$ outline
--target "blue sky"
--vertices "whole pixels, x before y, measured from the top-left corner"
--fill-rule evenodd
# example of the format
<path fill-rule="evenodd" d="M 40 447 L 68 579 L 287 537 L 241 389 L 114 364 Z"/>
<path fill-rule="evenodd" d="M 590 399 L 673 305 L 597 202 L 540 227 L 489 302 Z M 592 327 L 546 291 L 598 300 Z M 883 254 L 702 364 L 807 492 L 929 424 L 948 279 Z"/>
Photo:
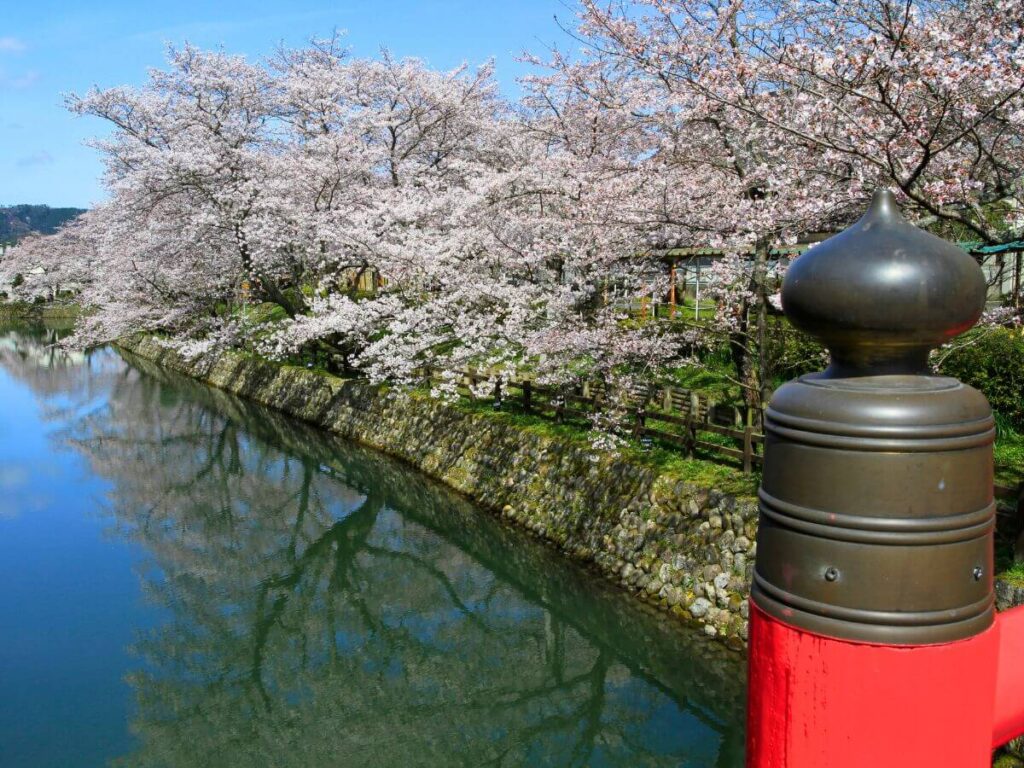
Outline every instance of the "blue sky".
<path fill-rule="evenodd" d="M 257 59 L 270 53 L 280 41 L 297 46 L 312 36 L 328 36 L 334 28 L 345 30 L 354 55 L 373 56 L 384 45 L 400 56 L 419 56 L 439 69 L 496 58 L 501 85 L 509 94 L 516 94 L 515 78 L 525 70 L 515 57 L 523 50 L 542 51 L 547 44 L 567 42 L 553 19 L 571 20 L 571 0 L 421 0 L 351 0 L 342 3 L 319 0 L 231 0 L 227 2 L 128 0 L 0 0 L 0 204 L 31 203 L 84 207 L 103 198 L 100 159 L 83 141 L 106 131 L 100 120 L 70 116 L 62 107 L 63 93 L 85 91 L 94 84 L 102 87 L 143 83 L 148 68 L 162 66 L 166 44 L 188 41 L 202 47 L 219 47 Z"/>

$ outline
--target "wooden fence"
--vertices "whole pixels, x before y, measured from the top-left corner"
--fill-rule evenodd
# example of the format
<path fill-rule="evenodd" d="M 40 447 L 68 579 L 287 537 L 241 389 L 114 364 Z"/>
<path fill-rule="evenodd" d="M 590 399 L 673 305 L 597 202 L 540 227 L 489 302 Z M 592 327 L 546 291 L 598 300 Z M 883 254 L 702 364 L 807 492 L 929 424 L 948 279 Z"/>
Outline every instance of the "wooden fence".
<path fill-rule="evenodd" d="M 1006 486 L 998 484 L 994 485 L 994 496 L 997 503 L 997 534 L 1014 539 L 1014 562 L 1024 562 L 1024 483 L 1020 483 L 1014 486 Z"/>
<path fill-rule="evenodd" d="M 1007 507 L 1013 507 L 1024 512 L 1024 483 L 1014 486 L 1005 486 L 997 484 L 994 487 L 994 495 L 996 500 L 1002 502 Z"/>
<path fill-rule="evenodd" d="M 763 462 L 763 435 L 756 431 L 754 415 L 748 409 L 716 403 L 692 391 L 673 386 L 641 388 L 617 394 L 616 407 L 628 410 L 631 434 L 643 444 L 657 444 L 681 450 L 691 456 L 698 450 L 716 457 L 733 459 L 748 473 Z M 563 388 L 541 385 L 528 379 L 505 383 L 504 391 L 498 383 L 488 399 L 503 405 L 516 404 L 524 413 L 550 418 L 559 423 L 573 419 L 590 421 L 592 416 L 611 404 L 611 394 L 602 383 L 589 383 L 579 386 Z M 487 375 L 470 371 L 460 371 L 460 392 L 475 400 L 471 386 L 489 379 Z M 435 381 L 440 375 L 432 370 L 424 373 Z"/>
<path fill-rule="evenodd" d="M 631 416 L 631 433 L 638 439 L 681 450 L 688 456 L 700 451 L 713 457 L 735 460 L 747 474 L 763 463 L 764 437 L 753 425 L 760 420 L 749 409 L 717 403 L 692 391 L 673 386 L 640 387 L 621 396 Z M 506 383 L 504 389 L 497 383 L 489 399 L 505 407 L 515 403 L 524 413 L 550 418 L 559 423 L 575 419 L 590 422 L 590 418 L 608 404 L 610 395 L 604 385 L 596 382 L 569 388 L 544 386 L 528 379 Z M 1024 560 L 1024 483 L 1014 486 L 994 485 L 994 496 L 1000 504 L 1000 527 L 1021 538 L 1018 544 L 1019 556 Z M 477 400 L 469 386 L 490 379 L 488 375 L 470 371 L 457 372 L 460 379 L 460 393 Z M 424 372 L 434 381 L 440 377 L 435 371 Z"/>

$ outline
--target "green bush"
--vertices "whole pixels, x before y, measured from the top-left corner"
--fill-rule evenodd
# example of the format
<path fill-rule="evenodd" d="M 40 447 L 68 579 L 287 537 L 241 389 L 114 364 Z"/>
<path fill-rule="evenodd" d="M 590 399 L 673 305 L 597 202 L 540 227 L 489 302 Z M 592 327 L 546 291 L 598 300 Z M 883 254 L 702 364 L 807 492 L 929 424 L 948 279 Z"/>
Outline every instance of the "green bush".
<path fill-rule="evenodd" d="M 986 395 L 993 409 L 1018 431 L 1024 430 L 1024 340 L 1020 329 L 995 328 L 981 328 L 973 330 L 953 343 L 949 349 L 941 351 L 938 356 L 940 373 L 957 378 L 978 389 Z"/>
<path fill-rule="evenodd" d="M 788 381 L 808 373 L 823 371 L 829 364 L 828 353 L 820 343 L 812 336 L 791 326 L 786 319 L 775 319 L 769 326 L 769 332 L 767 336 L 770 383 L 776 388 Z"/>
<path fill-rule="evenodd" d="M 709 349 L 699 349 L 695 355 L 695 364 L 682 365 L 667 372 L 668 383 L 696 392 L 703 396 L 707 396 L 720 403 L 740 403 L 742 399 L 738 387 L 734 381 L 735 376 L 727 347 L 722 343 Z"/>

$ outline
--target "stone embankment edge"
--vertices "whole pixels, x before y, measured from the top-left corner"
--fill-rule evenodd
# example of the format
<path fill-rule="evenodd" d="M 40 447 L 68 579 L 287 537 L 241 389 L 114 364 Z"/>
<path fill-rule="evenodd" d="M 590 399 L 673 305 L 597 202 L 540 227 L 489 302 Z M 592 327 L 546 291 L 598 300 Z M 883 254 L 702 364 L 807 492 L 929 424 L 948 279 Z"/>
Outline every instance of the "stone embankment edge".
<path fill-rule="evenodd" d="M 756 499 L 723 493 L 621 455 L 598 453 L 581 441 L 538 433 L 492 415 L 463 409 L 419 393 L 397 395 L 359 380 L 348 380 L 233 352 L 223 352 L 188 360 L 148 335 L 120 340 L 119 347 L 165 367 L 280 411 L 403 460 L 475 501 L 478 505 L 534 533 L 639 597 L 738 649 L 746 646 L 748 599 L 754 557 L 757 517 Z"/>

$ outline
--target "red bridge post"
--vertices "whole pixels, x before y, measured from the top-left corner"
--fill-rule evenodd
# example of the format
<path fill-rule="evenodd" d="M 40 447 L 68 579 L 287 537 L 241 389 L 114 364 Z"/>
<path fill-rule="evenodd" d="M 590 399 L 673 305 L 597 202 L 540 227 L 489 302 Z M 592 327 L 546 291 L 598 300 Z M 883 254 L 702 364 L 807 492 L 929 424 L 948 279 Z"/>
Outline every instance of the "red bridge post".
<path fill-rule="evenodd" d="M 974 325 L 984 308 L 985 283 L 978 265 L 958 248 L 916 228 L 902 218 L 891 193 L 880 190 L 859 222 L 800 257 L 787 272 L 782 294 L 785 313 L 795 325 L 817 336 L 832 353 L 829 369 L 788 383 L 777 391 L 765 415 L 765 464 L 760 496 L 760 523 L 751 605 L 747 758 L 748 768 L 979 768 L 990 766 L 992 748 L 1024 732 L 1024 610 L 995 615 L 993 584 L 992 416 L 984 396 L 954 379 L 929 375 L 928 352 Z"/>

